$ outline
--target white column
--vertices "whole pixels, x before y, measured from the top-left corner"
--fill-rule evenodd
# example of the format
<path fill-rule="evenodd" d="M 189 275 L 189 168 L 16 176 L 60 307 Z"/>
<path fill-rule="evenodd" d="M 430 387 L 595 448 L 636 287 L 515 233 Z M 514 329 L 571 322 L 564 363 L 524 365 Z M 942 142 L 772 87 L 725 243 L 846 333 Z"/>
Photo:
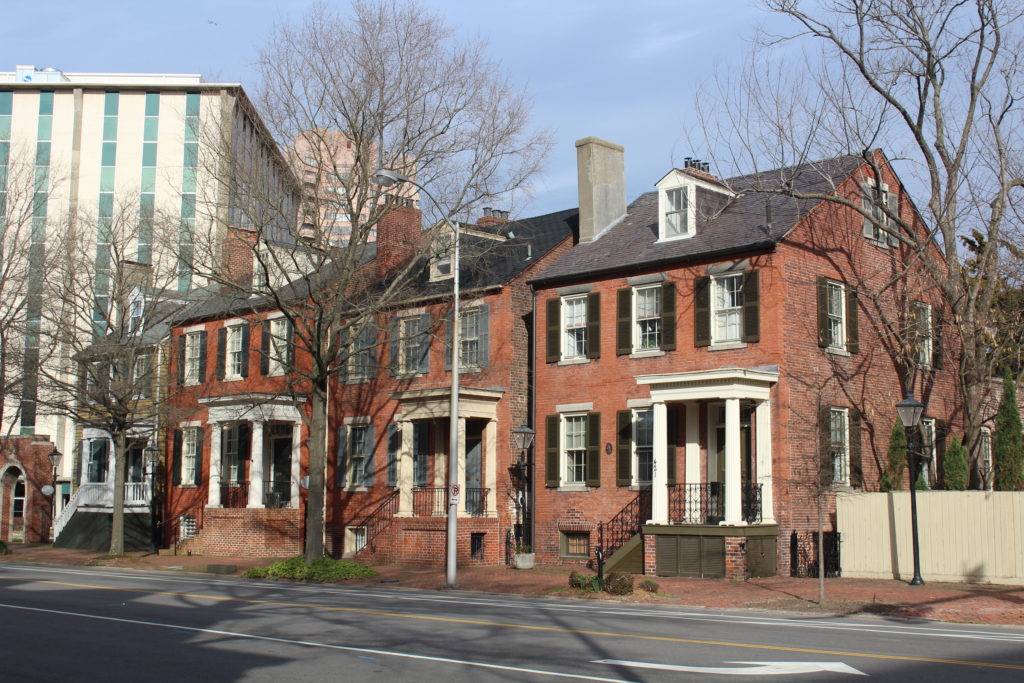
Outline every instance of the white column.
<path fill-rule="evenodd" d="M 397 482 L 399 490 L 399 504 L 397 516 L 404 517 L 412 516 L 413 512 L 412 494 L 413 478 L 412 448 L 414 435 L 413 428 L 413 422 L 409 420 L 398 421 L 398 426 L 401 436 L 401 441 L 398 453 L 398 459 Z"/>
<path fill-rule="evenodd" d="M 761 401 L 756 407 L 755 412 L 756 446 L 756 462 L 757 482 L 761 485 L 762 507 L 762 522 L 768 524 L 774 524 L 772 458 L 771 417 L 770 406 L 770 400 Z"/>
<path fill-rule="evenodd" d="M 459 486 L 460 492 L 458 503 L 457 514 L 464 517 L 466 510 L 466 499 L 467 495 L 466 486 L 466 419 L 459 416 L 457 424 L 457 441 L 458 443 L 456 480 Z"/>
<path fill-rule="evenodd" d="M 730 398 L 725 400 L 725 428 L 726 440 L 724 452 L 725 462 L 725 517 L 724 524 L 731 525 L 742 524 L 741 505 L 741 478 L 740 445 L 741 432 L 740 421 L 740 400 L 736 398 Z"/>
<path fill-rule="evenodd" d="M 497 517 L 496 500 L 497 474 L 497 420 L 489 420 L 484 429 L 484 450 L 485 486 L 488 490 L 486 495 L 485 508 L 485 514 L 489 517 Z"/>
<path fill-rule="evenodd" d="M 210 453 L 210 465 L 208 481 L 208 507 L 221 507 L 221 447 L 222 423 L 210 423 L 211 440 Z M 201 462 L 195 465 L 201 468 Z"/>
<path fill-rule="evenodd" d="M 299 508 L 300 494 L 301 462 L 301 437 L 302 421 L 297 421 L 293 423 L 290 471 L 290 508 Z"/>
<path fill-rule="evenodd" d="M 264 439 L 264 429 L 262 421 L 252 421 L 251 437 L 248 504 L 248 508 L 264 508 L 264 453 L 263 449 Z"/>
<path fill-rule="evenodd" d="M 114 485 L 115 477 L 116 457 L 114 440 L 110 437 L 105 437 L 107 440 L 107 464 L 106 481 L 112 491 Z"/>
<path fill-rule="evenodd" d="M 665 402 L 654 402 L 653 407 L 653 472 L 651 496 L 652 504 L 652 516 L 650 522 L 654 524 L 668 524 L 668 492 L 667 485 L 668 457 L 667 410 Z"/>
<path fill-rule="evenodd" d="M 700 411 L 700 402 L 692 401 L 686 403 L 685 410 L 685 484 L 701 484 L 700 471 L 699 415 Z"/>
<path fill-rule="evenodd" d="M 81 465 L 78 485 L 81 486 L 88 483 L 89 453 L 90 447 L 90 441 L 84 437 L 80 442 L 79 455 L 81 461 Z"/>

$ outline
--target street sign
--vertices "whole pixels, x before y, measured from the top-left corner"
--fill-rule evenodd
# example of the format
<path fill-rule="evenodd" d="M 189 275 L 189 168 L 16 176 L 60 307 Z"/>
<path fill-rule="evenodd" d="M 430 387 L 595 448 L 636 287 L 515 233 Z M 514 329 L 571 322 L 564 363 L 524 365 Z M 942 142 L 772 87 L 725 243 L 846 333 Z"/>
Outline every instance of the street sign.
<path fill-rule="evenodd" d="M 452 484 L 450 487 L 449 505 L 457 505 L 459 500 L 460 494 L 460 488 L 459 484 Z"/>
<path fill-rule="evenodd" d="M 52 495 L 55 490 L 53 486 L 48 484 L 42 486 L 40 490 L 43 495 L 48 497 Z"/>
<path fill-rule="evenodd" d="M 707 667 L 663 664 L 650 662 L 604 659 L 606 660 L 593 660 L 593 663 L 668 671 L 699 673 L 714 675 L 735 675 L 748 676 L 752 675 L 787 676 L 798 674 L 826 672 L 860 675 L 866 674 L 841 662 L 792 661 L 788 662 L 749 662 L 733 661 L 724 663 L 744 666 L 718 667 Z"/>

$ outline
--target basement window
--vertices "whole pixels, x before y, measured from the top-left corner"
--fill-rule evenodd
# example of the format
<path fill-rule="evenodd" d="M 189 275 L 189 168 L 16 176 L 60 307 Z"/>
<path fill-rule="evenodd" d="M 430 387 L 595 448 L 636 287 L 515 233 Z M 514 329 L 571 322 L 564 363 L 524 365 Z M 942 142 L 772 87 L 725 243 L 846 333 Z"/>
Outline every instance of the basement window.
<path fill-rule="evenodd" d="M 589 532 L 575 532 L 563 531 L 561 534 L 561 554 L 566 557 L 577 558 L 589 558 L 590 554 L 590 536 Z"/>

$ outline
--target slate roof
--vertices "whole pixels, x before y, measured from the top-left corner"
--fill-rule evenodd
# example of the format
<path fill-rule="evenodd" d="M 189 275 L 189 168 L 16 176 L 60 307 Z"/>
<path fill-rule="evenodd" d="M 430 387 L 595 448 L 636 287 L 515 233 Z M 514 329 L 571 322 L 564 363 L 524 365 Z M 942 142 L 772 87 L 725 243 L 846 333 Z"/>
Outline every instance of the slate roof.
<path fill-rule="evenodd" d="M 763 192 L 788 187 L 801 192 L 829 192 L 864 162 L 860 157 L 848 155 L 831 159 L 730 178 L 723 182 L 739 195 L 725 204 L 721 211 L 698 224 L 696 235 L 687 239 L 658 243 L 658 197 L 656 191 L 642 194 L 629 205 L 625 218 L 591 242 L 577 245 L 531 282 L 542 284 L 583 279 L 598 273 L 642 270 L 660 265 L 714 257 L 733 253 L 773 248 L 819 201 L 803 200 Z M 770 212 L 771 224 L 765 219 Z"/>

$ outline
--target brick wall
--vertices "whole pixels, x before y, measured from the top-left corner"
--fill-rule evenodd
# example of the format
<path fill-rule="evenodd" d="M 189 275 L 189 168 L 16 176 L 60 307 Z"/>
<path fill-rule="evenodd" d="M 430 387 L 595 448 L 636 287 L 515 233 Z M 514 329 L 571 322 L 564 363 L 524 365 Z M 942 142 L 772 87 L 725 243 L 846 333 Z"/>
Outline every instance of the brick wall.
<path fill-rule="evenodd" d="M 0 540 L 7 542 L 12 541 L 13 509 L 13 497 L 15 485 L 19 478 L 25 478 L 24 540 L 30 544 L 50 541 L 51 513 L 51 497 L 43 494 L 42 487 L 52 483 L 52 467 L 48 457 L 55 446 L 44 436 L 20 436 L 0 438 Z"/>
<path fill-rule="evenodd" d="M 218 557 L 263 557 L 274 558 L 295 556 L 302 553 L 302 521 L 300 509 L 243 509 L 207 508 L 204 513 L 202 529 L 197 535 L 179 546 L 178 553 Z"/>
<path fill-rule="evenodd" d="M 444 565 L 446 558 L 446 519 L 442 517 L 426 517 L 422 518 L 396 518 L 385 532 L 368 544 L 358 555 L 359 559 L 381 562 L 406 562 L 419 564 Z M 496 518 L 459 518 L 457 530 L 457 562 L 460 566 L 473 563 L 496 565 L 504 563 L 505 537 Z M 483 534 L 483 556 L 478 558 L 471 557 L 471 539 L 474 534 Z"/>

